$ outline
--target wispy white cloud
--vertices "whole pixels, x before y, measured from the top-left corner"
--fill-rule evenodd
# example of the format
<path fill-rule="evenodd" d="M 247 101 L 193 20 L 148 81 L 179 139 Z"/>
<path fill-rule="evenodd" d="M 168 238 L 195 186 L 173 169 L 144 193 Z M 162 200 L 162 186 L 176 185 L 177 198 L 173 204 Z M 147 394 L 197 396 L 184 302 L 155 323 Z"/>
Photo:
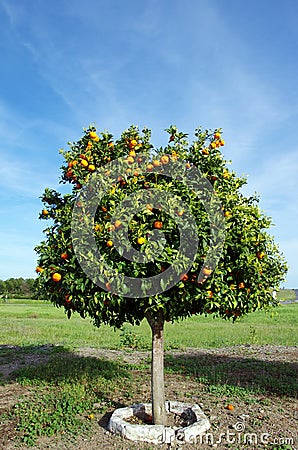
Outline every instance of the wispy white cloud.
<path fill-rule="evenodd" d="M 13 26 L 17 25 L 20 20 L 23 16 L 23 7 L 19 4 L 15 4 L 17 3 L 12 4 L 12 2 L 4 0 L 0 0 L 0 6 L 4 11 L 8 18 L 11 26 Z"/>

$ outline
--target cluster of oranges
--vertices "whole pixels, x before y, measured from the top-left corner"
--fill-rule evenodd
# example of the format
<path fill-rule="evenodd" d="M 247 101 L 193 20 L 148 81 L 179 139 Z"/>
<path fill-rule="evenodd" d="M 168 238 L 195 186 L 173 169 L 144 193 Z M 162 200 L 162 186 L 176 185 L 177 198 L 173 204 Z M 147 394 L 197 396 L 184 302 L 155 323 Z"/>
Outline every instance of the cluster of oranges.
<path fill-rule="evenodd" d="M 52 271 L 51 277 L 52 281 L 53 281 L 56 283 L 60 282 L 62 278 L 62 277 L 61 273 L 57 272 L 57 267 L 50 267 L 51 273 Z M 65 261 L 69 260 L 69 255 L 66 251 L 61 253 L 61 259 Z M 39 266 L 37 266 L 35 270 L 36 272 L 41 274 L 43 273 L 45 269 L 43 267 Z"/>
<path fill-rule="evenodd" d="M 76 159 L 68 162 L 67 168 L 65 173 L 65 177 L 75 184 L 78 189 L 82 187 L 81 183 L 78 182 L 78 174 L 82 174 L 79 169 L 87 169 L 88 173 L 92 173 L 96 170 L 96 166 L 93 160 L 92 151 L 93 146 L 94 148 L 94 143 L 98 143 L 100 139 L 95 131 L 90 131 L 88 137 L 89 138 L 86 146 L 84 152 L 79 154 Z M 109 142 L 107 147 L 111 148 L 114 146 L 113 142 Z"/>
<path fill-rule="evenodd" d="M 202 155 L 207 156 L 209 155 L 211 150 L 221 147 L 225 145 L 225 141 L 221 138 L 221 133 L 219 132 L 215 132 L 213 138 L 214 139 L 210 142 L 209 147 L 204 147 L 201 151 Z"/>

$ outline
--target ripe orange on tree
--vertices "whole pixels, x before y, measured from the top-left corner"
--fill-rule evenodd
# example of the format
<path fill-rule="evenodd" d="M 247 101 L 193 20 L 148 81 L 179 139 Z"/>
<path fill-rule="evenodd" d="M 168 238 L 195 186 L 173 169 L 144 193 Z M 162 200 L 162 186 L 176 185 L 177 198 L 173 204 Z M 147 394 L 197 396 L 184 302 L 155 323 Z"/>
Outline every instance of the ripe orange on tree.
<path fill-rule="evenodd" d="M 182 276 L 181 274 L 180 280 L 183 281 L 187 281 L 188 279 L 188 274 L 183 274 Z"/>
<path fill-rule="evenodd" d="M 109 247 L 112 247 L 113 245 L 113 241 L 112 240 L 108 240 L 106 244 L 108 248 Z"/>
<path fill-rule="evenodd" d="M 80 164 L 84 167 L 88 167 L 89 164 L 87 160 L 85 159 L 81 159 Z"/>
<path fill-rule="evenodd" d="M 153 228 L 160 229 L 161 229 L 163 225 L 164 224 L 160 221 L 155 221 L 153 225 L 155 227 Z"/>
<path fill-rule="evenodd" d="M 212 271 L 212 270 L 206 267 L 204 267 L 203 270 L 203 274 L 207 276 L 211 275 Z"/>
<path fill-rule="evenodd" d="M 257 255 L 258 260 L 259 259 L 263 259 L 265 255 L 265 252 L 258 252 Z"/>
<path fill-rule="evenodd" d="M 166 155 L 162 155 L 160 160 L 163 165 L 164 163 L 164 165 L 169 163 L 169 157 Z"/>
<path fill-rule="evenodd" d="M 61 258 L 65 260 L 69 258 L 69 257 L 68 253 L 64 252 L 61 254 Z"/>
<path fill-rule="evenodd" d="M 122 224 L 121 220 L 117 219 L 114 224 L 115 228 L 120 228 Z"/>
<path fill-rule="evenodd" d="M 53 281 L 58 282 L 60 281 L 62 277 L 60 273 L 56 272 L 54 274 L 53 272 L 52 279 Z"/>
<path fill-rule="evenodd" d="M 99 137 L 96 132 L 92 131 L 89 133 L 90 138 L 95 141 L 99 141 Z"/>

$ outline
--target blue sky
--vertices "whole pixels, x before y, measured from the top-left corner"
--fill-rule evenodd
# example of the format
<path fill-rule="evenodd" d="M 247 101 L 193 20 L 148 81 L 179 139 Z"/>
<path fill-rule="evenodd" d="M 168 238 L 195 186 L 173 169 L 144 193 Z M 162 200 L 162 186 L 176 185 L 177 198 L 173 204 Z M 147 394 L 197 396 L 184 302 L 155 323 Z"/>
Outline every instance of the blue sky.
<path fill-rule="evenodd" d="M 59 188 L 58 179 L 62 162 L 58 150 L 81 136 L 82 128 L 94 122 L 100 130 L 107 129 L 116 136 L 130 125 L 147 126 L 153 130 L 153 143 L 157 146 L 166 145 L 167 135 L 162 131 L 172 123 L 191 135 L 198 125 L 208 128 L 223 127 L 225 143 L 224 154 L 238 175 L 248 175 L 247 193 L 259 192 L 261 199 L 261 208 L 272 218 L 275 225 L 271 231 L 290 265 L 286 287 L 298 288 L 298 209 L 297 204 L 298 176 L 298 34 L 297 23 L 298 5 L 296 0 L 273 2 L 269 0 L 242 2 L 238 0 L 146 0 L 142 1 L 98 0 L 0 0 L 0 45 L 1 57 L 0 80 L 0 196 L 0 279 L 35 276 L 36 256 L 32 248 L 42 239 L 44 223 L 37 220 L 41 205 L 39 198 L 45 187 Z"/>

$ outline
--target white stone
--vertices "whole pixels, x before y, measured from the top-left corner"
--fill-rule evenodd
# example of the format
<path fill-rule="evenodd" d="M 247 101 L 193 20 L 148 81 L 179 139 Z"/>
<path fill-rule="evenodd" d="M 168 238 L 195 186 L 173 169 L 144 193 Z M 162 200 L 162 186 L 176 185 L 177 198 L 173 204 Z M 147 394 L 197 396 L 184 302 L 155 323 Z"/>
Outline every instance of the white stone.
<path fill-rule="evenodd" d="M 187 426 L 183 427 L 174 426 L 172 427 L 160 425 L 134 424 L 130 423 L 125 420 L 133 416 L 141 417 L 145 414 L 152 414 L 152 406 L 150 403 L 136 404 L 129 407 L 116 409 L 110 419 L 107 429 L 113 433 L 134 441 L 143 441 L 157 444 L 178 442 L 182 443 L 186 442 L 195 444 L 197 441 L 197 437 L 207 431 L 211 426 L 209 421 L 201 409 L 198 404 L 188 404 L 180 402 L 174 402 L 168 401 L 166 404 L 166 412 L 179 415 L 184 414 L 186 418 L 191 423 Z"/>

